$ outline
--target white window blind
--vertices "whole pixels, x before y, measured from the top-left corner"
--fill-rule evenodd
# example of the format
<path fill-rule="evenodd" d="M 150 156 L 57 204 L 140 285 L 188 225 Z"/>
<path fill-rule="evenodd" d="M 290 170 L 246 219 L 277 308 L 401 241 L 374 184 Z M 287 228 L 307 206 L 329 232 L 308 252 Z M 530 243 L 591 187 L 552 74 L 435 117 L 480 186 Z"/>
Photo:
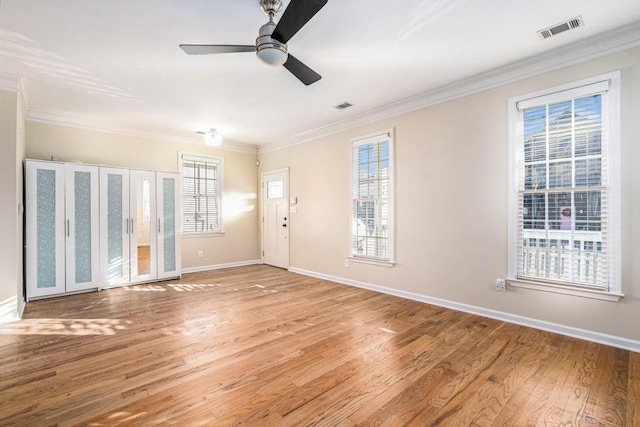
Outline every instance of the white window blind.
<path fill-rule="evenodd" d="M 183 230 L 184 234 L 208 233 L 222 233 L 221 205 L 222 158 L 198 156 L 182 154 L 180 162 L 183 187 Z"/>
<path fill-rule="evenodd" d="M 393 188 L 392 133 L 388 132 L 351 141 L 352 152 L 351 157 L 351 256 L 389 262 L 393 262 Z"/>
<path fill-rule="evenodd" d="M 618 179 L 612 180 L 611 170 L 612 158 L 612 129 L 610 80 L 594 81 L 520 100 L 515 103 L 517 110 L 517 135 L 515 143 L 515 164 L 511 169 L 517 176 L 516 200 L 515 253 L 511 254 L 517 264 L 517 278 L 590 288 L 610 292 L 619 292 L 619 220 Z"/>

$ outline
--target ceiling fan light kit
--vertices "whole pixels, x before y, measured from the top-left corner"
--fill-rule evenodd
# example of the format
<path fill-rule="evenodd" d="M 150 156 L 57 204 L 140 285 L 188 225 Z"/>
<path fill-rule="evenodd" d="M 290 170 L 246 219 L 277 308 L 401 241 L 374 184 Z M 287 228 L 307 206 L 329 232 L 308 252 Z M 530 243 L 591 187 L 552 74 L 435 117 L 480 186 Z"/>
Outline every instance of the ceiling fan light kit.
<path fill-rule="evenodd" d="M 310 85 L 321 79 L 320 75 L 293 56 L 288 53 L 287 42 L 326 4 L 328 0 L 291 0 L 288 6 L 277 24 L 272 20 L 282 8 L 282 0 L 260 0 L 261 9 L 269 16 L 269 21 L 261 27 L 255 45 L 215 45 L 181 44 L 180 48 L 187 54 L 194 55 L 245 52 L 256 52 L 258 58 L 268 65 L 276 67 L 282 65 L 305 85 Z"/>

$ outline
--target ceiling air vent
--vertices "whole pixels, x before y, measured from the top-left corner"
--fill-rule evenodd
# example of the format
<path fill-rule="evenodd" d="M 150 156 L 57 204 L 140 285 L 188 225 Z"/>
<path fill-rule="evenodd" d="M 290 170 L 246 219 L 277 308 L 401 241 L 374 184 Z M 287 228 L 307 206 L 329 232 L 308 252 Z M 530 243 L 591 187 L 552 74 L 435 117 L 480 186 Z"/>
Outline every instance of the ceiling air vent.
<path fill-rule="evenodd" d="M 354 105 L 349 102 L 346 102 L 346 101 L 338 105 L 334 106 L 335 109 L 342 110 L 353 106 Z"/>
<path fill-rule="evenodd" d="M 537 32 L 538 36 L 542 39 L 546 39 L 566 31 L 572 29 L 582 26 L 585 26 L 581 16 L 579 16 L 563 22 Z"/>

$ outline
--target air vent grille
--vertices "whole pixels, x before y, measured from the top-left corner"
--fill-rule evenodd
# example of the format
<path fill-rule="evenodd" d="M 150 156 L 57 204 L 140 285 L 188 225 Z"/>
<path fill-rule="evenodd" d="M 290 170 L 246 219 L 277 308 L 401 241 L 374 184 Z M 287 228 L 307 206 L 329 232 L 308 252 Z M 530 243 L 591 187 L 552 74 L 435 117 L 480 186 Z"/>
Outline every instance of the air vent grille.
<path fill-rule="evenodd" d="M 537 32 L 538 36 L 542 39 L 546 39 L 566 31 L 582 26 L 584 26 L 584 22 L 581 16 L 579 16 L 563 22 Z"/>
<path fill-rule="evenodd" d="M 335 109 L 342 110 L 353 106 L 354 105 L 349 102 L 346 101 L 338 105 L 334 106 Z"/>

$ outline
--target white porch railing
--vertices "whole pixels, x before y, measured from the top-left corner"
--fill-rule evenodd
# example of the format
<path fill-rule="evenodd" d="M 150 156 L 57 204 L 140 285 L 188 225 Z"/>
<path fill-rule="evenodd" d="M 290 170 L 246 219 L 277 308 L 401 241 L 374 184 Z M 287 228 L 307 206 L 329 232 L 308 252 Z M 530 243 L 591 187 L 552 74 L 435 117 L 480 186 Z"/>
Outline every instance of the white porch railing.
<path fill-rule="evenodd" d="M 523 243 L 521 257 L 521 276 L 536 279 L 544 279 L 562 282 L 581 284 L 600 287 L 599 283 L 606 283 L 606 280 L 602 280 L 606 275 L 606 253 L 603 249 L 602 232 L 575 232 L 567 231 L 523 230 Z"/>

